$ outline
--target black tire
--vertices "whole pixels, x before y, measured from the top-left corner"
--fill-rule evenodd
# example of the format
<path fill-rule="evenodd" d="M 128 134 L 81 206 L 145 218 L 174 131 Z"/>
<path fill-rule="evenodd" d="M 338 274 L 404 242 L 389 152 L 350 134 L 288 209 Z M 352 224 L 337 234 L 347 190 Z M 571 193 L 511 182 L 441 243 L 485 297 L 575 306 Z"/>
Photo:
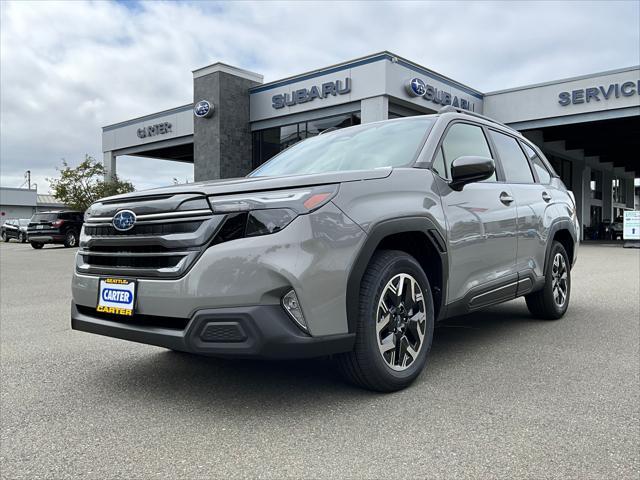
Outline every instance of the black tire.
<path fill-rule="evenodd" d="M 2 240 L 2 241 L 6 242 L 10 242 L 8 241 L 10 240 L 7 234 L 5 233 L 7 232 L 2 232 L 1 236 Z"/>
<path fill-rule="evenodd" d="M 571 289 L 571 265 L 567 253 L 561 243 L 554 241 L 551 247 L 549 257 L 547 258 L 545 272 L 545 283 L 543 288 L 526 296 L 525 298 L 528 309 L 533 316 L 540 319 L 551 320 L 556 320 L 564 316 L 569 304 Z M 557 289 L 554 292 L 554 262 L 557 255 L 561 255 L 564 260 L 564 265 L 566 269 L 566 293 L 564 298 L 564 302 L 560 305 L 555 298 L 561 298 Z"/>
<path fill-rule="evenodd" d="M 25 234 L 21 232 L 18 237 L 18 241 L 21 243 L 26 243 L 26 238 Z"/>
<path fill-rule="evenodd" d="M 433 336 L 434 322 L 433 300 L 428 279 L 418 262 L 411 256 L 402 251 L 384 250 L 374 254 L 362 279 L 359 299 L 351 299 L 359 302 L 359 314 L 356 327 L 356 339 L 354 350 L 337 356 L 337 363 L 341 372 L 350 382 L 367 389 L 382 392 L 391 392 L 406 388 L 418 377 L 425 367 Z M 415 359 L 401 371 L 394 370 L 383 357 L 378 345 L 378 335 L 376 328 L 379 301 L 389 281 L 397 275 L 402 273 L 410 275 L 414 278 L 422 291 L 424 300 L 425 332 Z M 390 320 L 389 325 L 394 321 Z"/>
<path fill-rule="evenodd" d="M 35 249 L 39 249 L 43 248 L 44 244 L 40 242 L 30 242 L 31 246 Z"/>
<path fill-rule="evenodd" d="M 77 232 L 69 230 L 65 235 L 64 245 L 66 248 L 75 247 L 78 245 L 78 236 Z"/>

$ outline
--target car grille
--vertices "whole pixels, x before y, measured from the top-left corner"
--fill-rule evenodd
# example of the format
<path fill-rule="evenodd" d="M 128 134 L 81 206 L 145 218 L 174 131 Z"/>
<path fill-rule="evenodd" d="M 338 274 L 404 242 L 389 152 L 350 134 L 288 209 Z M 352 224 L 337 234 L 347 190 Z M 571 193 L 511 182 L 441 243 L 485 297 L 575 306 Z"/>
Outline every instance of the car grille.
<path fill-rule="evenodd" d="M 110 225 L 101 225 L 99 226 L 85 225 L 85 234 L 96 237 L 115 236 L 150 235 L 163 235 L 181 233 L 191 233 L 196 231 L 202 223 L 202 221 L 180 221 L 169 223 L 155 223 L 143 225 L 136 225 L 131 230 L 125 231 L 119 231 Z"/>
<path fill-rule="evenodd" d="M 184 274 L 202 253 L 214 240 L 225 220 L 225 215 L 215 215 L 209 210 L 200 207 L 196 210 L 180 211 L 180 205 L 193 201 L 193 196 L 181 194 L 176 196 L 147 197 L 117 204 L 110 202 L 96 204 L 91 207 L 92 214 L 83 227 L 80 239 L 80 247 L 76 260 L 76 270 L 81 273 L 104 275 L 162 278 L 175 278 Z M 133 211 L 137 216 L 135 225 L 129 231 L 117 231 L 110 222 L 117 211 L 125 209 Z M 169 209 L 164 211 L 158 209 L 159 205 Z"/>

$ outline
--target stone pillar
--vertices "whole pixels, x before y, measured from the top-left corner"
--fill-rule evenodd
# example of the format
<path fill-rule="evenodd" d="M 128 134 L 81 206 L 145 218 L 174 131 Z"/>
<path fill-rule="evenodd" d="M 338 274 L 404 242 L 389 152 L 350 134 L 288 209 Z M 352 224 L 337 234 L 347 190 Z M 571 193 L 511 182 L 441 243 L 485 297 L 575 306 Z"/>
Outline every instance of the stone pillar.
<path fill-rule="evenodd" d="M 194 83 L 194 104 L 206 99 L 213 107 L 213 114 L 207 118 L 194 118 L 194 176 L 196 181 L 245 176 L 252 169 L 252 140 L 249 121 L 249 89 L 262 83 L 262 75 L 219 63 L 193 71 Z"/>
<path fill-rule="evenodd" d="M 602 220 L 608 220 L 613 221 L 613 206 L 612 202 L 613 198 L 613 192 L 612 185 L 613 175 L 611 171 L 603 171 L 602 180 L 603 178 L 602 193 Z"/>
<path fill-rule="evenodd" d="M 103 152 L 103 165 L 105 169 L 105 173 L 104 178 L 107 182 L 115 180 L 116 176 L 116 156 L 110 151 L 106 151 L 108 152 Z"/>
<path fill-rule="evenodd" d="M 383 95 L 383 96 L 374 97 L 361 100 L 361 124 L 384 120 L 388 119 L 388 97 Z"/>

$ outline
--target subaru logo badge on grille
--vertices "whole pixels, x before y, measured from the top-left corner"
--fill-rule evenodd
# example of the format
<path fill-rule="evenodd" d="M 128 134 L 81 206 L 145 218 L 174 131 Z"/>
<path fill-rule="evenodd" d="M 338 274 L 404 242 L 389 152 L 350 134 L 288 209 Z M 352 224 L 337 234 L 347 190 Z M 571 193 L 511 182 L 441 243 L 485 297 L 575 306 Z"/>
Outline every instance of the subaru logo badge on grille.
<path fill-rule="evenodd" d="M 116 213 L 112 220 L 112 223 L 115 229 L 119 231 L 127 231 L 133 228 L 136 221 L 136 217 L 135 213 L 129 210 L 123 210 Z"/>

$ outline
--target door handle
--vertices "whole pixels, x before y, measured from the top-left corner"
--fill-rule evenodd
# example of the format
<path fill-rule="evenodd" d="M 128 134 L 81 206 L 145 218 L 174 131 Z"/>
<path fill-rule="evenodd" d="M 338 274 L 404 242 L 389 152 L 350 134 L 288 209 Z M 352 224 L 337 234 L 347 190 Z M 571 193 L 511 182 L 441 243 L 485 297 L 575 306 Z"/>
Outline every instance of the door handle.
<path fill-rule="evenodd" d="M 502 192 L 499 197 L 501 202 L 506 205 L 508 205 L 513 202 L 513 197 L 507 193 L 506 192 Z"/>
<path fill-rule="evenodd" d="M 546 191 L 542 193 L 542 199 L 546 202 L 548 203 L 552 198 Z"/>

